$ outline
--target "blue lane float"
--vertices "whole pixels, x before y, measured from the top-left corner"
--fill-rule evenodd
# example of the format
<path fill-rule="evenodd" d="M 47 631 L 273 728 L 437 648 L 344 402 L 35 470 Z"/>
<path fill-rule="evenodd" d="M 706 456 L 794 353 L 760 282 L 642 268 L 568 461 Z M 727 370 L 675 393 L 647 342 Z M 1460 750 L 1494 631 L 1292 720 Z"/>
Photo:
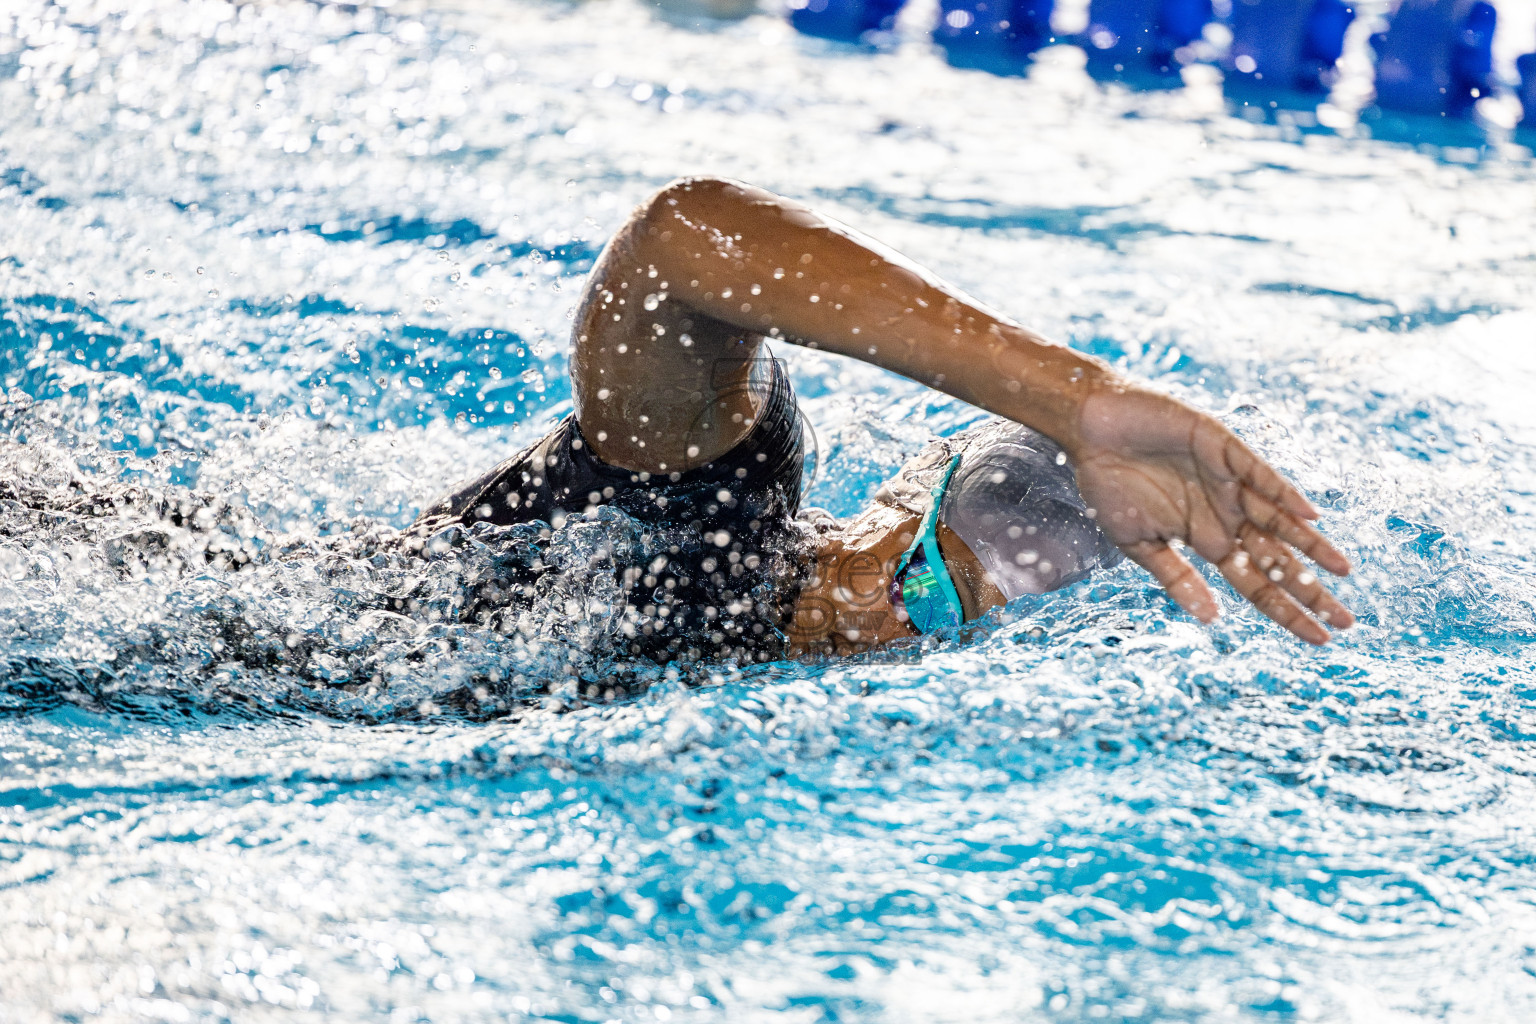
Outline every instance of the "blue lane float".
<path fill-rule="evenodd" d="M 1153 53 L 1154 60 L 1166 61 L 1177 56 L 1177 51 L 1202 38 L 1205 28 L 1215 17 L 1212 0 L 1162 0 L 1159 6 L 1159 30 Z"/>
<path fill-rule="evenodd" d="M 1497 26 L 1497 11 L 1490 3 L 1479 0 L 1471 5 L 1461 22 L 1457 36 L 1452 48 L 1450 97 L 1452 110 L 1457 111 L 1471 106 L 1479 98 L 1492 95 L 1498 84 L 1493 68 L 1492 45 Z"/>
<path fill-rule="evenodd" d="M 1092 0 L 1086 39 L 1090 73 L 1103 76 L 1151 72 L 1164 75 L 1176 73 L 1183 62 L 1179 58 L 1181 50 L 1202 37 L 1206 25 L 1215 18 L 1211 0 Z"/>
<path fill-rule="evenodd" d="M 1342 54 L 1345 33 L 1355 17 L 1354 7 L 1339 0 L 1234 0 L 1230 22 L 1233 38 L 1226 65 L 1232 83 L 1309 91 L 1327 90 L 1336 78 L 1336 64 Z"/>
<path fill-rule="evenodd" d="M 1431 114 L 1463 114 L 1482 96 L 1490 95 L 1496 85 L 1492 71 L 1491 46 L 1497 20 L 1496 10 L 1484 0 L 1403 0 L 1385 33 L 1371 37 L 1377 55 L 1376 80 L 1377 103 L 1384 108 Z"/>
<path fill-rule="evenodd" d="M 1401 0 L 1384 31 L 1370 40 L 1377 57 L 1376 78 L 1377 104 L 1385 109 L 1458 116 L 1500 88 L 1491 57 L 1498 13 L 1487 0 Z M 1350 0 L 1233 0 L 1227 22 L 1233 38 L 1224 63 L 1229 88 L 1250 91 L 1327 91 L 1335 82 L 1346 35 L 1357 14 Z M 1188 62 L 1212 58 L 1197 45 L 1215 16 L 1212 0 L 1091 0 L 1088 29 L 1078 39 L 1089 55 L 1088 70 L 1098 78 L 1139 78 L 1144 86 L 1156 88 Z M 933 36 L 951 65 L 1021 75 L 1035 50 L 1056 41 L 1050 25 L 1054 0 L 942 0 Z M 789 0 L 791 24 L 801 33 L 847 43 L 868 42 L 871 33 L 892 32 L 906 0 Z M 1518 60 L 1524 127 L 1536 127 L 1536 53 Z"/>
<path fill-rule="evenodd" d="M 1090 22 L 1086 34 L 1090 61 L 1115 61 L 1124 71 L 1125 66 L 1149 61 L 1157 31 L 1159 4 L 1145 0 L 1092 0 L 1089 11 Z"/>
<path fill-rule="evenodd" d="M 1536 53 L 1530 53 L 1517 58 L 1516 64 L 1520 82 L 1518 95 L 1524 109 L 1524 115 L 1521 124 L 1525 127 L 1536 129 Z"/>
<path fill-rule="evenodd" d="M 870 32 L 891 32 L 905 0 L 790 0 L 790 20 L 795 29 L 805 34 L 841 42 L 858 43 Z"/>
<path fill-rule="evenodd" d="M 948 62 L 955 67 L 977 68 L 1004 74 L 1022 74 L 1030 55 L 1053 40 L 1050 23 L 1054 0 L 941 0 L 939 20 L 933 31 L 934 40 L 944 49 Z"/>
<path fill-rule="evenodd" d="M 1314 64 L 1317 70 L 1316 78 L 1320 86 L 1331 87 L 1337 74 L 1337 65 L 1343 54 L 1346 34 L 1356 16 L 1355 8 L 1342 0 L 1317 0 L 1309 17 L 1302 50 L 1303 70 L 1308 73 Z"/>

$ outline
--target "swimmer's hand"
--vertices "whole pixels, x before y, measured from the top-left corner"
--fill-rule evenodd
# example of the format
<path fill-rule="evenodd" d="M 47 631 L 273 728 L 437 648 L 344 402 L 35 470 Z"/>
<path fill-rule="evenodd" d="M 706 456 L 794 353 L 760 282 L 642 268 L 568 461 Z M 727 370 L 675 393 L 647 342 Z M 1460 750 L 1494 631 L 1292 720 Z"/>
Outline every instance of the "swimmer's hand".
<path fill-rule="evenodd" d="M 1327 591 L 1297 555 L 1297 551 L 1339 577 L 1351 571 L 1347 559 L 1310 524 L 1319 512 L 1291 485 L 1217 420 L 1172 398 L 1123 381 L 1105 382 L 1083 401 L 1073 454 L 1080 489 L 1105 533 L 1132 559 L 1149 571 L 1185 610 L 1208 624 L 1219 616 L 1215 598 L 1203 578 L 1170 542 L 1179 541 L 1216 566 L 1224 577 L 1261 612 L 1306 642 L 1321 645 L 1329 640 L 1328 626 L 1345 629 L 1355 621 L 1349 611 Z"/>

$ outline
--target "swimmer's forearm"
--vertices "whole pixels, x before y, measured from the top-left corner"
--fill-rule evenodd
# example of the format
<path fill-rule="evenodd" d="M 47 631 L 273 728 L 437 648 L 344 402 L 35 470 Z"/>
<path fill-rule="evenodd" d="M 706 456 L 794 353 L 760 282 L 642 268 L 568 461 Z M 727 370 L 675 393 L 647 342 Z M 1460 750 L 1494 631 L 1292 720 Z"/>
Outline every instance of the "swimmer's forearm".
<path fill-rule="evenodd" d="M 740 183 L 709 179 L 679 182 L 660 193 L 647 209 L 640 244 L 667 298 L 739 328 L 850 356 L 888 369 L 1041 431 L 1070 447 L 1076 441 L 1082 401 L 1096 388 L 1117 383 L 1116 375 L 1101 361 L 1048 341 L 991 310 L 884 246 L 795 202 Z"/>

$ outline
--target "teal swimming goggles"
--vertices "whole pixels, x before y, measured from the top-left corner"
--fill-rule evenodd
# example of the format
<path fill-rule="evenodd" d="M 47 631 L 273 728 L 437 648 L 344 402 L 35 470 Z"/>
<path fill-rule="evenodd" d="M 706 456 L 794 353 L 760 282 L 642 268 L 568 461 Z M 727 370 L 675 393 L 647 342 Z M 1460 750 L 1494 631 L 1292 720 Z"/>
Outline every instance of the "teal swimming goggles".
<path fill-rule="evenodd" d="M 962 605 L 940 550 L 937 536 L 938 514 L 950 481 L 962 458 L 956 454 L 950 461 L 940 481 L 931 491 L 932 503 L 922 519 L 916 536 L 899 563 L 889 586 L 892 607 L 904 609 L 912 625 L 924 634 L 960 625 L 965 619 Z"/>

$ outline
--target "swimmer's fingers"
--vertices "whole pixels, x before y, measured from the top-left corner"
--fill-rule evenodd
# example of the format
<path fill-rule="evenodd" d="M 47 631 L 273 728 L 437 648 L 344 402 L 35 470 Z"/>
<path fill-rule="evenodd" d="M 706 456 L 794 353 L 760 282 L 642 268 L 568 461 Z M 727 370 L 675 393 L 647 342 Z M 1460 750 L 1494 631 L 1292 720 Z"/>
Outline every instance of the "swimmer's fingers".
<path fill-rule="evenodd" d="M 1234 435 L 1228 433 L 1222 452 L 1228 471 L 1247 487 L 1279 508 L 1300 519 L 1311 520 L 1319 518 L 1319 512 L 1304 496 L 1265 461 Z"/>
<path fill-rule="evenodd" d="M 1316 645 L 1326 644 L 1330 638 L 1329 632 L 1315 620 L 1280 586 L 1254 564 L 1255 560 L 1242 545 L 1235 545 L 1230 553 L 1216 564 L 1218 569 L 1237 591 L 1266 616 L 1304 641 Z"/>
<path fill-rule="evenodd" d="M 1302 521 L 1252 490 L 1244 489 L 1241 499 L 1243 510 L 1250 523 L 1266 534 L 1270 534 L 1298 550 L 1324 569 L 1337 576 L 1349 575 L 1350 567 L 1348 559 L 1324 537 L 1312 524 Z"/>
<path fill-rule="evenodd" d="M 1203 578 L 1183 556 L 1161 541 L 1142 541 L 1123 548 L 1127 556 L 1151 573 L 1182 608 L 1203 622 L 1214 622 L 1218 616 L 1218 608 L 1214 596 Z"/>
<path fill-rule="evenodd" d="M 1251 565 L 1285 590 L 1317 619 L 1328 627 L 1347 628 L 1354 624 L 1354 617 L 1322 584 L 1319 580 L 1295 554 L 1289 545 L 1246 524 L 1239 530 L 1239 539 L 1250 560 Z"/>

